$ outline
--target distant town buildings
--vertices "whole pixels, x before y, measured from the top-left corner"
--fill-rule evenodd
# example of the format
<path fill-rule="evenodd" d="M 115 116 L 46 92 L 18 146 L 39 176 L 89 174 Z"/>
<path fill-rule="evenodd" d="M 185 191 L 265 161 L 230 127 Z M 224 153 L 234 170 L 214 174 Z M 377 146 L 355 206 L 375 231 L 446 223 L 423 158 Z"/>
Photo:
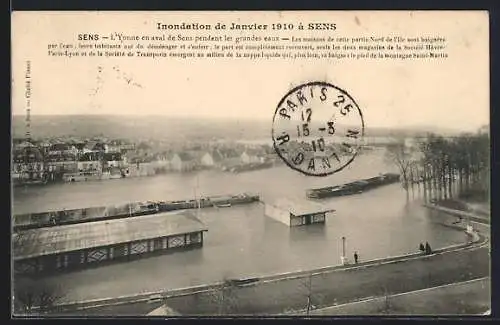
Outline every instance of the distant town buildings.
<path fill-rule="evenodd" d="M 252 148 L 248 148 L 241 154 L 240 158 L 243 163 L 259 163 L 264 162 L 264 156 L 262 150 Z"/>
<path fill-rule="evenodd" d="M 145 140 L 135 143 L 131 143 L 124 140 L 110 140 L 101 138 L 87 139 L 70 139 L 65 140 L 60 138 L 28 142 L 21 139 L 13 139 L 13 152 L 12 175 L 14 183 L 58 181 L 56 180 L 74 181 L 128 177 L 152 176 L 161 173 L 190 172 L 203 169 L 216 169 L 233 172 L 239 172 L 271 167 L 277 163 L 281 162 L 273 147 L 268 144 L 245 143 L 216 141 L 173 143 Z M 394 143 L 395 139 L 388 137 L 366 137 L 364 141 L 365 146 L 384 146 Z M 414 146 L 418 144 L 416 139 L 405 139 L 405 145 Z M 304 145 L 299 143 L 290 143 L 291 147 Z"/>
<path fill-rule="evenodd" d="M 224 158 L 219 150 L 215 149 L 215 150 L 205 152 L 202 156 L 201 161 L 202 166 L 209 167 L 211 167 L 220 166 L 220 165 L 224 159 Z"/>
<path fill-rule="evenodd" d="M 175 153 L 171 161 L 171 165 L 173 170 L 175 171 L 182 172 L 191 171 L 195 169 L 196 164 L 196 160 L 194 156 L 187 152 L 181 152 L 179 153 Z"/>
<path fill-rule="evenodd" d="M 16 149 L 14 147 L 12 169 L 12 177 L 14 182 L 20 181 L 27 182 L 40 182 L 44 180 L 45 163 L 43 155 L 39 148 L 28 142 L 22 142 Z"/>
<path fill-rule="evenodd" d="M 202 169 L 213 169 L 228 170 L 235 166 L 241 167 L 258 164 L 272 160 L 275 156 L 271 147 L 267 145 L 257 146 L 248 146 L 232 143 L 188 143 L 184 145 L 170 146 L 153 141 L 144 141 L 134 144 L 121 140 L 90 139 L 84 140 L 73 139 L 64 141 L 63 138 L 31 142 L 14 140 L 12 174 L 16 182 L 25 180 L 54 181 L 58 180 L 73 181 L 127 177 L 151 176 L 159 173 L 172 172 L 189 172 Z"/>

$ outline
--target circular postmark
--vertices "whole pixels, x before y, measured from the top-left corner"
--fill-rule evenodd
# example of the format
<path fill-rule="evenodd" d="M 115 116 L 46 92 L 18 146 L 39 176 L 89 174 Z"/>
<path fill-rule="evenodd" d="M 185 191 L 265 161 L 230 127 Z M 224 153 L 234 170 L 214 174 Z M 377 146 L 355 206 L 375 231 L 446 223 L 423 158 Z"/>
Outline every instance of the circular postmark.
<path fill-rule="evenodd" d="M 311 82 L 296 87 L 288 92 L 280 101 L 273 117 L 272 137 L 274 149 L 282 160 L 293 169 L 309 176 L 326 176 L 338 172 L 350 164 L 355 158 L 361 145 L 364 134 L 364 123 L 362 113 L 356 102 L 346 91 L 326 82 Z"/>

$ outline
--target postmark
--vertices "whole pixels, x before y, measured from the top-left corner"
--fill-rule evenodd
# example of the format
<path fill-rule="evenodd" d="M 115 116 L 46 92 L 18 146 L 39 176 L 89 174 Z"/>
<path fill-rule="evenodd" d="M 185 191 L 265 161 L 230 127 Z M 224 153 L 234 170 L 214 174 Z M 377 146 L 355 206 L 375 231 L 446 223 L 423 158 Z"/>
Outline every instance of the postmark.
<path fill-rule="evenodd" d="M 289 91 L 280 101 L 273 116 L 272 135 L 274 149 L 281 159 L 291 168 L 309 176 L 327 176 L 340 171 L 350 164 L 355 158 L 362 144 L 364 133 L 364 122 L 362 112 L 355 100 L 345 90 L 326 82 L 310 82 L 296 87 Z"/>

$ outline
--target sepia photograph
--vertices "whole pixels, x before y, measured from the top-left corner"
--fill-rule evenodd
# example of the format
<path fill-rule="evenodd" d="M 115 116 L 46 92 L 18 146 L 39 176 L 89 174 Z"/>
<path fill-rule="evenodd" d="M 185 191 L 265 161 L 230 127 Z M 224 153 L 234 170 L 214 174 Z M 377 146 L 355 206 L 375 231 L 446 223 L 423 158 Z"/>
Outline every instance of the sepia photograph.
<path fill-rule="evenodd" d="M 180 11 L 170 12 L 28 11 L 12 13 L 11 202 L 11 314 L 17 318 L 38 318 L 128 316 L 170 318 L 174 317 L 453 316 L 491 316 L 489 19 L 487 11 Z"/>

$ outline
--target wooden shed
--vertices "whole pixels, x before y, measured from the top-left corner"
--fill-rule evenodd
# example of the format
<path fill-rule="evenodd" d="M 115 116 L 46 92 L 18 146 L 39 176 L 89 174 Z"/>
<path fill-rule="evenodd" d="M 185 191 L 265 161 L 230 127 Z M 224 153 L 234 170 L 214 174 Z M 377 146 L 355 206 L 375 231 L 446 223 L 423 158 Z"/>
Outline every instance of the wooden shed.
<path fill-rule="evenodd" d="M 294 226 L 299 226 L 320 223 L 325 223 L 327 214 L 336 210 L 328 208 L 316 203 L 301 200 L 281 199 L 271 203 L 265 203 L 265 215 L 283 223 L 291 227 Z"/>
<path fill-rule="evenodd" d="M 203 246 L 203 232 L 208 230 L 204 224 L 193 215 L 186 212 L 168 212 L 153 215 L 67 225 L 27 230 L 13 234 L 13 255 L 15 271 L 21 273 L 49 272 L 92 265 L 111 260 L 128 259 L 154 252 L 158 253 L 181 248 L 199 247 Z"/>

